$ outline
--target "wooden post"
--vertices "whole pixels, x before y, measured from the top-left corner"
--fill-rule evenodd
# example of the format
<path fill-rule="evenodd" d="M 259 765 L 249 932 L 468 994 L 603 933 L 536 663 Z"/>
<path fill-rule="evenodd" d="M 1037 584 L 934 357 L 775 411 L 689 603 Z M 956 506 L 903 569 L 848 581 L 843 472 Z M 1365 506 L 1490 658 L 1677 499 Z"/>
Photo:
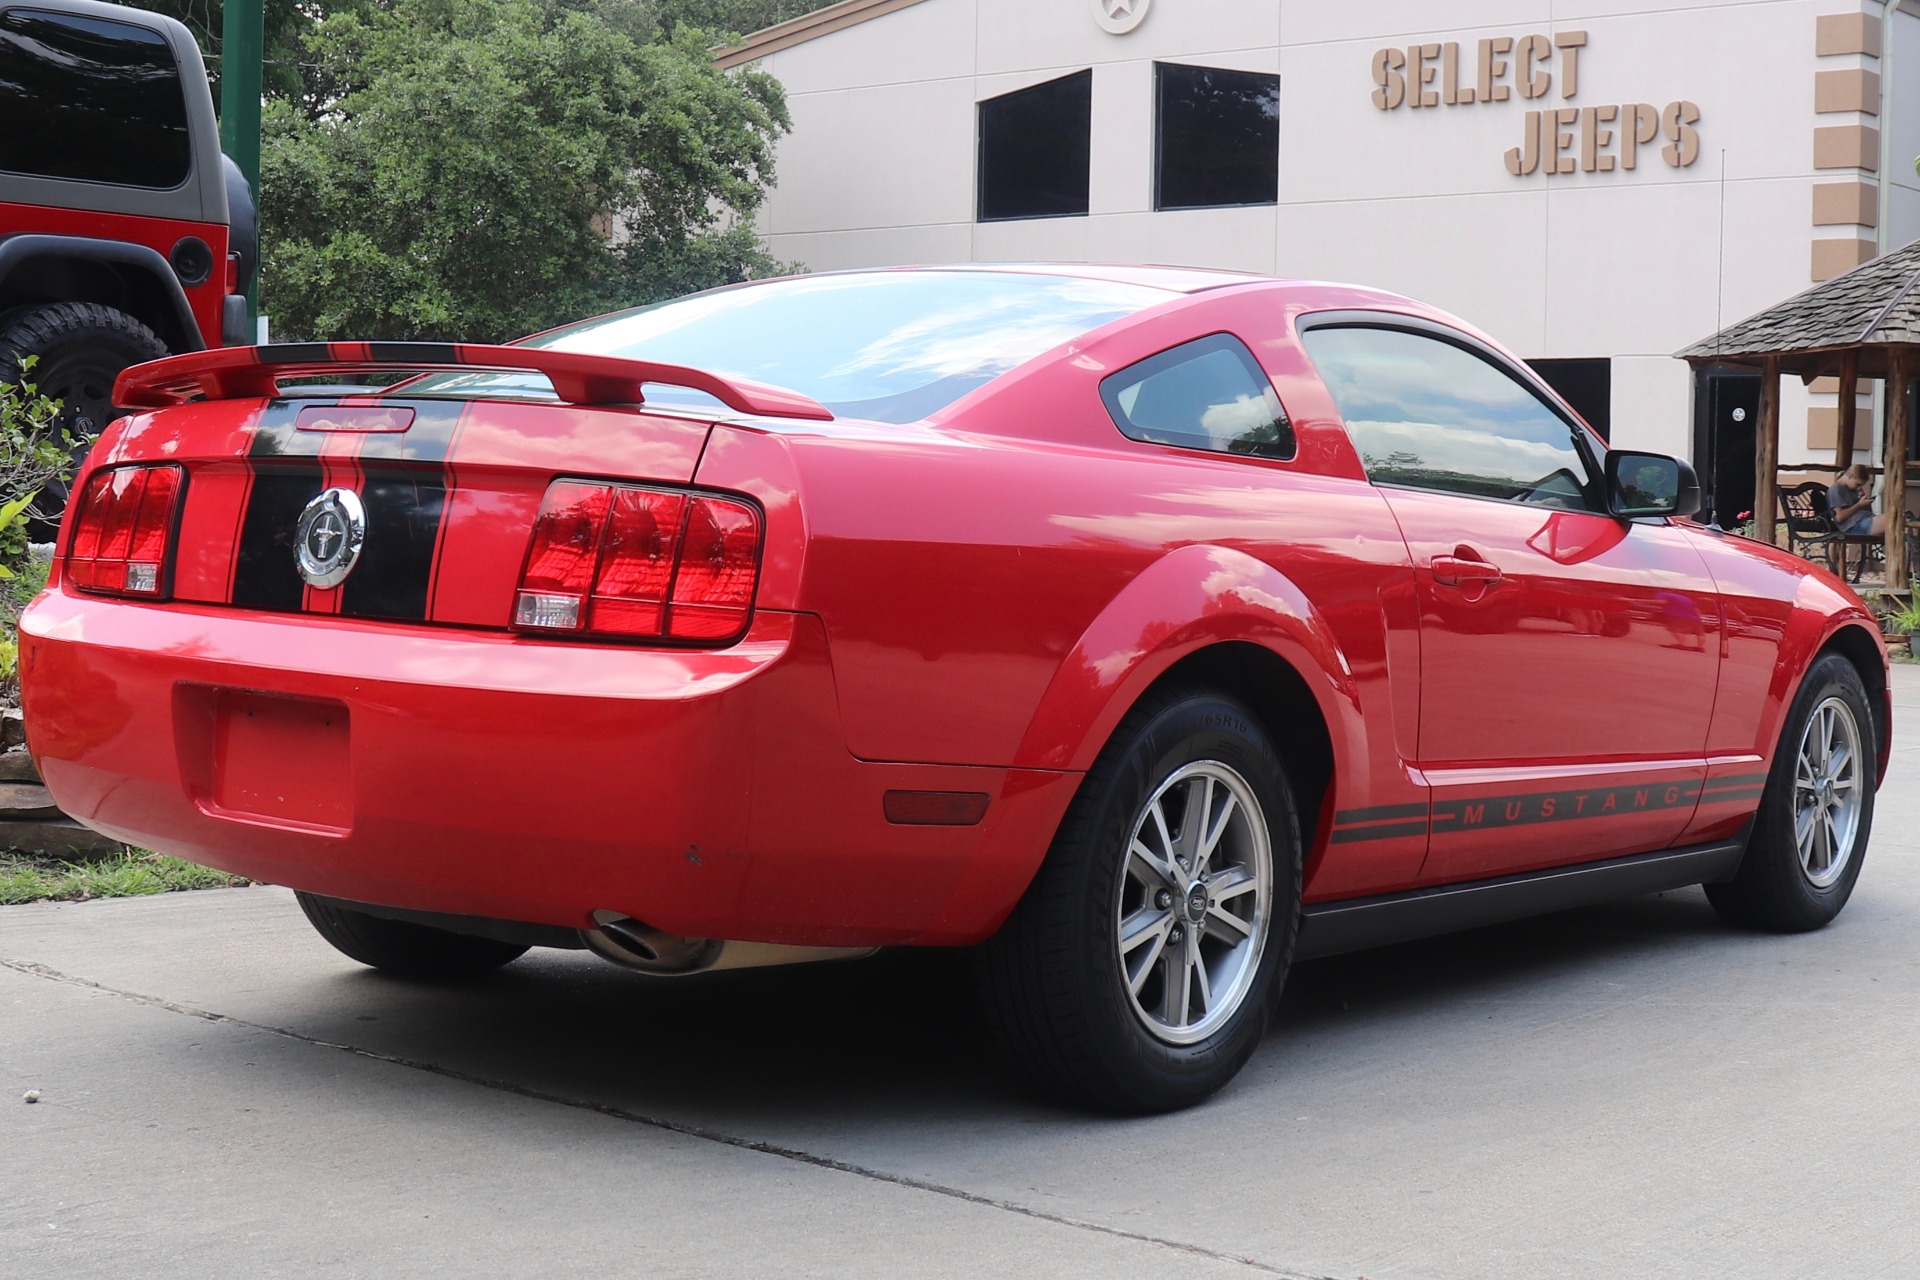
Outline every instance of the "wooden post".
<path fill-rule="evenodd" d="M 1753 530 L 1756 539 L 1768 544 L 1778 544 L 1777 460 L 1778 456 L 1780 403 L 1780 356 L 1768 355 L 1763 362 L 1755 452 L 1755 490 L 1753 510 Z"/>
<path fill-rule="evenodd" d="M 1836 475 L 1852 464 L 1855 451 L 1859 352 L 1852 349 L 1843 355 L 1839 381 L 1839 396 L 1837 422 L 1835 460 Z"/>
<path fill-rule="evenodd" d="M 1890 373 L 1886 398 L 1887 419 L 1885 433 L 1886 448 L 1882 508 L 1886 514 L 1885 547 L 1885 585 L 1888 590 L 1905 593 L 1913 570 L 1907 563 L 1905 530 L 1906 512 L 1906 464 L 1908 449 L 1909 400 L 1912 396 L 1912 348 L 1896 347 L 1890 350 Z"/>

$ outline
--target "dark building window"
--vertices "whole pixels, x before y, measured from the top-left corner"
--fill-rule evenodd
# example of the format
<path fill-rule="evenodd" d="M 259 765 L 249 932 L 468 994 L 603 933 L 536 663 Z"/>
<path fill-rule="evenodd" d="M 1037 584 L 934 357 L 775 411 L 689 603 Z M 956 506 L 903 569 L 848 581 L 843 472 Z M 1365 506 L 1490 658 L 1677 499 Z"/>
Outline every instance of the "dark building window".
<path fill-rule="evenodd" d="M 1092 71 L 1084 71 L 979 103 L 979 217 L 981 221 L 1088 214 Z"/>
<path fill-rule="evenodd" d="M 14 9 L 0 17 L 0 170 L 35 176 L 166 189 L 186 181 L 190 167 L 190 146 L 183 89 L 172 51 L 159 31 L 94 16 Z"/>
<path fill-rule="evenodd" d="M 1278 196 L 1279 76 L 1172 64 L 1156 64 L 1157 129 L 1155 207 L 1161 210 L 1277 203 Z"/>
<path fill-rule="evenodd" d="M 1581 358 L 1577 359 L 1543 359 L 1527 361 L 1528 365 L 1572 407 L 1603 440 L 1610 440 L 1611 367 L 1609 358 Z"/>

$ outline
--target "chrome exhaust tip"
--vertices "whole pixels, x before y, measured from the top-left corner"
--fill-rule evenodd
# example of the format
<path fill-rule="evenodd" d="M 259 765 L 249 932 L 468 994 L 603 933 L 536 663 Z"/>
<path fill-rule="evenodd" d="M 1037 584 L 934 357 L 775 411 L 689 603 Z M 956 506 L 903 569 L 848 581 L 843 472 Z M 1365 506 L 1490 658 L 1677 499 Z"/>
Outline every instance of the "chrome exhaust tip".
<path fill-rule="evenodd" d="M 664 933 L 629 917 L 601 909 L 592 913 L 596 928 L 581 931 L 582 940 L 591 951 L 612 962 L 644 972 L 662 975 L 679 975 L 700 972 L 712 967 L 724 948 L 724 942 L 708 939 L 698 939 Z"/>
<path fill-rule="evenodd" d="M 593 912 L 594 928 L 579 931 L 585 947 L 604 959 L 629 969 L 656 976 L 673 977 L 721 970 L 742 969 L 860 958 L 874 954 L 879 948 L 826 948 L 687 937 L 663 932 L 619 912 L 600 910 Z"/>

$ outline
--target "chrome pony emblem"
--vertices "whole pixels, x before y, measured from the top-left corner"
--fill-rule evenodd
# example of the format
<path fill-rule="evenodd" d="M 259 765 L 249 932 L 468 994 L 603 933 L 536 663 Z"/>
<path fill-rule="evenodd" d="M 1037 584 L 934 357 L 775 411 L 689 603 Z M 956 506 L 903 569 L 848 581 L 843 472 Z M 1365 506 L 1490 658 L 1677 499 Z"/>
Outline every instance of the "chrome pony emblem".
<path fill-rule="evenodd" d="M 355 566 L 362 550 L 366 525 L 364 507 L 359 496 L 348 490 L 336 487 L 322 492 L 305 507 L 296 525 L 295 546 L 298 569 L 303 579 L 315 588 L 331 588 L 343 581 Z"/>

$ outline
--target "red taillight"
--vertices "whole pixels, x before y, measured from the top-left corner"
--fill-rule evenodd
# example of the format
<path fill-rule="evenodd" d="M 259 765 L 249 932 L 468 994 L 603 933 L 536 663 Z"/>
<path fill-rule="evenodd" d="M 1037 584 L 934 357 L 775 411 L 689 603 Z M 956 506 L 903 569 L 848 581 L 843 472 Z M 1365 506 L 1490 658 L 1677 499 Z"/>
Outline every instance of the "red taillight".
<path fill-rule="evenodd" d="M 549 488 L 534 527 L 533 537 L 516 602 L 514 625 L 545 630 L 579 630 L 585 620 L 585 598 L 591 586 L 611 496 L 608 486 L 559 481 Z"/>
<path fill-rule="evenodd" d="M 756 580 L 759 531 L 757 512 L 747 506 L 726 500 L 700 497 L 691 502 L 672 597 L 668 634 L 683 639 L 715 639 L 730 636 L 745 628 Z"/>
<path fill-rule="evenodd" d="M 121 467 L 94 473 L 82 495 L 65 564 L 66 577 L 77 587 L 90 591 L 152 599 L 165 599 L 166 569 L 179 498 L 185 482 L 184 469 L 177 465 Z"/>
<path fill-rule="evenodd" d="M 561 480 L 549 487 L 536 521 L 526 567 L 516 598 L 513 625 L 522 631 L 719 642 L 733 638 L 746 629 L 757 577 L 760 528 L 758 509 L 741 500 L 681 491 Z"/>

